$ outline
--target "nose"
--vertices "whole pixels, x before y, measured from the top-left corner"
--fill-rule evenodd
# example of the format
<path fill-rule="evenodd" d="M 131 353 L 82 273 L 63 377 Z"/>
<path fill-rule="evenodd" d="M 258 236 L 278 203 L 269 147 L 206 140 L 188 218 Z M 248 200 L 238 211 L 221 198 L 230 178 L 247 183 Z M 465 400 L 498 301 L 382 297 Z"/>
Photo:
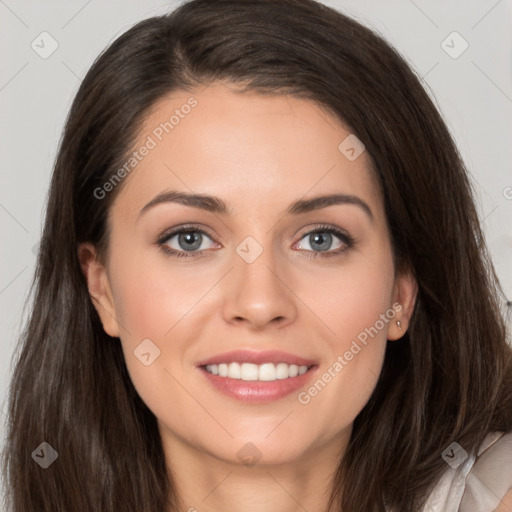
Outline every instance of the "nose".
<path fill-rule="evenodd" d="M 293 292 L 293 286 L 284 267 L 285 263 L 277 270 L 275 259 L 270 249 L 265 249 L 259 257 L 250 264 L 234 253 L 234 267 L 225 283 L 223 314 L 225 321 L 234 325 L 246 324 L 251 330 L 261 330 L 270 325 L 281 328 L 294 322 L 297 315 L 297 299 Z"/>

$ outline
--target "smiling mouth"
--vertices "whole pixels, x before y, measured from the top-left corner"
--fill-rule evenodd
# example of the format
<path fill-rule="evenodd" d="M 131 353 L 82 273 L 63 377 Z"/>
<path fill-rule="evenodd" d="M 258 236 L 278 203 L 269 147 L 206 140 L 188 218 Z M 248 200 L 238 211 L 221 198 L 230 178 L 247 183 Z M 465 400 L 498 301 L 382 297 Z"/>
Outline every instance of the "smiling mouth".
<path fill-rule="evenodd" d="M 290 379 L 305 374 L 312 366 L 283 363 L 273 364 L 275 363 L 266 363 L 260 364 L 231 362 L 233 363 L 209 364 L 202 367 L 211 374 L 236 380 L 251 381 L 272 381 Z"/>

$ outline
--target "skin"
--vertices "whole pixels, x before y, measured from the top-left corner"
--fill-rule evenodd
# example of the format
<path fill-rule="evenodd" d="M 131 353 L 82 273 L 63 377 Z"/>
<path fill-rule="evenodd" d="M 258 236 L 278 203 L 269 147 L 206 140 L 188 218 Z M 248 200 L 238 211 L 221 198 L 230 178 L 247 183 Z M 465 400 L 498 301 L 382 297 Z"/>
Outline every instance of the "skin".
<path fill-rule="evenodd" d="M 351 162 L 337 148 L 350 132 L 315 103 L 288 96 L 265 96 L 254 93 L 237 94 L 235 86 L 217 82 L 198 92 L 175 91 L 152 108 L 140 133 L 140 147 L 155 128 L 192 96 L 199 102 L 125 179 L 110 211 L 111 238 L 104 261 L 90 243 L 81 244 L 78 252 L 91 296 L 107 334 L 120 338 L 130 376 L 138 392 L 158 420 L 163 446 L 184 510 L 253 512 L 263 510 L 296 511 L 299 505 L 310 512 L 325 510 L 333 474 L 350 438 L 353 422 L 372 394 L 381 368 L 387 340 L 397 340 L 406 332 L 416 296 L 416 284 L 410 275 L 396 275 L 383 203 L 365 151 Z M 320 377 L 366 328 L 371 327 L 395 302 L 402 305 L 401 311 L 306 405 L 300 404 L 295 393 L 269 404 L 243 403 L 215 391 L 196 366 L 199 361 L 225 351 L 242 348 L 258 351 L 276 349 L 317 361 L 316 376 Z M 155 241 L 166 229 L 190 223 L 200 224 L 206 231 L 199 256 L 178 258 L 167 255 Z M 170 190 L 208 194 L 221 198 L 229 206 L 229 215 L 216 214 L 176 203 L 158 204 L 138 217 L 140 210 L 157 194 Z M 340 204 L 297 215 L 286 215 L 287 207 L 296 200 L 334 192 L 356 195 L 371 207 L 373 221 L 358 205 Z M 325 224 L 346 230 L 358 242 L 346 251 L 326 258 L 305 231 Z M 135 348 L 147 337 L 160 349 L 160 356 L 147 367 L 134 355 Z M 235 250 L 248 235 L 255 239 L 264 252 L 249 264 Z M 247 443 L 254 445 L 262 456 L 254 467 L 244 464 L 236 454 Z M 333 235 L 330 253 L 347 246 Z M 186 253 L 175 235 L 166 245 Z"/>
<path fill-rule="evenodd" d="M 512 488 L 510 488 L 507 493 L 501 501 L 499 506 L 496 510 L 495 512 L 512 512 Z"/>

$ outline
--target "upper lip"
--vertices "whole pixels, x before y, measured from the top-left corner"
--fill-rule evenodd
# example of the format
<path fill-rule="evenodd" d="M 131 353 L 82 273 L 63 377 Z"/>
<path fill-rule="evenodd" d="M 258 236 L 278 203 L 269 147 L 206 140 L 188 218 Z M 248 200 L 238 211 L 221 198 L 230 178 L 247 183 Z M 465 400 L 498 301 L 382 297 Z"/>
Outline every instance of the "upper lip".
<path fill-rule="evenodd" d="M 197 366 L 216 365 L 224 363 L 230 363 L 234 362 L 243 363 L 250 363 L 260 365 L 266 363 L 272 363 L 276 364 L 281 363 L 294 364 L 298 366 L 312 366 L 317 363 L 312 360 L 300 357 L 296 355 L 281 351 L 271 350 L 260 351 L 248 350 L 235 350 L 218 354 L 197 363 Z"/>

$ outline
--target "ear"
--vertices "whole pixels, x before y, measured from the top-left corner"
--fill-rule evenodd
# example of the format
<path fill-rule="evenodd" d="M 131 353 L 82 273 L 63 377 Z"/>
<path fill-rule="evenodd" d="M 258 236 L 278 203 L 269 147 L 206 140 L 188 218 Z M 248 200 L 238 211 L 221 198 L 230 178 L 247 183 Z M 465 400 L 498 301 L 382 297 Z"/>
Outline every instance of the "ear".
<path fill-rule="evenodd" d="M 115 309 L 115 305 L 105 266 L 99 261 L 96 248 L 91 243 L 81 243 L 78 248 L 78 256 L 81 268 L 87 281 L 88 290 L 92 301 L 102 323 L 104 331 L 112 337 L 119 337 L 119 326 Z"/>
<path fill-rule="evenodd" d="M 393 294 L 393 308 L 396 314 L 394 318 L 390 323 L 387 336 L 388 340 L 396 340 L 401 338 L 407 331 L 414 309 L 417 293 L 417 283 L 411 272 L 405 272 L 398 275 L 396 279 Z"/>

